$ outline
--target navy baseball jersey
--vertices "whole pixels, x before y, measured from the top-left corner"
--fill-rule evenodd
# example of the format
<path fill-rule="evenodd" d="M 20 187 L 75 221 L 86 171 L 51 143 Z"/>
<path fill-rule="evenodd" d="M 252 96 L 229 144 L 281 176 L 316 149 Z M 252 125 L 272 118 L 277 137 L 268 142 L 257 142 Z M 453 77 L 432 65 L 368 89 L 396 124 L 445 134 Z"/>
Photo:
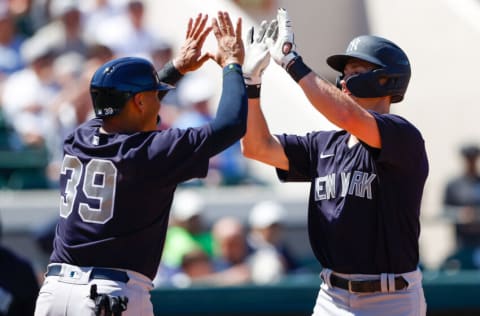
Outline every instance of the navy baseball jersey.
<path fill-rule="evenodd" d="M 140 272 L 153 278 L 160 258 L 163 240 L 159 235 L 166 231 L 170 209 L 176 184 L 194 177 L 205 177 L 208 167 L 208 152 L 200 151 L 203 141 L 210 131 L 206 128 L 188 129 L 169 129 L 159 132 L 142 132 L 131 134 L 100 134 L 101 119 L 93 119 L 77 129 L 75 133 L 66 140 L 64 147 L 65 155 L 61 172 L 60 221 L 57 228 L 52 262 L 63 262 L 81 266 L 92 266 L 124 268 Z M 153 262 L 152 266 L 141 266 L 146 262 Z M 146 261 L 145 257 L 159 259 Z"/>
<path fill-rule="evenodd" d="M 128 269 L 139 272 L 153 279 L 157 271 L 165 238 L 171 204 L 177 184 L 190 179 L 207 176 L 209 159 L 237 141 L 244 134 L 246 123 L 246 108 L 247 102 L 241 69 L 237 64 L 224 68 L 223 91 L 216 118 L 209 124 L 197 128 L 179 129 L 169 129 L 160 131 L 108 134 L 100 133 L 102 119 L 93 119 L 78 127 L 64 142 L 64 157 L 60 175 L 60 219 L 57 226 L 50 262 L 65 263 L 80 266 L 108 267 Z"/>
<path fill-rule="evenodd" d="M 277 168 L 277 174 L 282 181 L 311 181 L 308 218 L 309 237 L 315 255 L 323 267 L 342 273 L 357 274 L 402 273 L 417 269 L 419 258 L 418 238 L 420 231 L 419 216 L 422 193 L 428 172 L 428 163 L 423 139 L 419 131 L 405 119 L 393 114 L 379 114 L 372 112 L 378 124 L 382 145 L 382 149 L 376 149 L 360 142 L 351 147 L 348 146 L 349 133 L 345 131 L 331 131 L 313 132 L 301 137 L 296 135 L 277 135 L 289 160 L 289 172 Z"/>

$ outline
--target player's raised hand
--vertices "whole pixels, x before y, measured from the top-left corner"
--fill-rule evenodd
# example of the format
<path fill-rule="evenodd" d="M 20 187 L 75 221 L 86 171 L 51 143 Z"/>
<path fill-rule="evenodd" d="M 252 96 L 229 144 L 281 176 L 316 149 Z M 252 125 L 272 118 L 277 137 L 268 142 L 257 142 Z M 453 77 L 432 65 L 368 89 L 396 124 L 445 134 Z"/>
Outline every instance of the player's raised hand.
<path fill-rule="evenodd" d="M 261 84 L 261 76 L 268 65 L 270 61 L 270 54 L 265 40 L 265 36 L 268 24 L 267 21 L 263 20 L 257 33 L 254 32 L 254 27 L 251 27 L 247 34 L 247 37 L 245 41 L 245 60 L 242 69 L 246 85 L 256 85 Z"/>
<path fill-rule="evenodd" d="M 286 10 L 280 7 L 277 12 L 276 20 L 273 20 L 269 25 L 266 34 L 266 42 L 269 48 L 272 57 L 276 63 L 286 69 L 290 62 L 299 55 L 295 51 L 294 35 L 291 21 Z"/>
<path fill-rule="evenodd" d="M 217 19 L 213 19 L 212 24 L 213 32 L 217 40 L 218 47 L 216 54 L 210 54 L 210 58 L 214 60 L 222 67 L 223 67 L 231 63 L 237 63 L 241 65 L 244 63 L 245 51 L 242 39 L 242 21 L 239 17 L 236 24 L 236 28 L 234 28 L 231 20 L 227 12 L 218 12 L 218 16 Z"/>
<path fill-rule="evenodd" d="M 191 17 L 188 24 L 185 41 L 180 50 L 179 55 L 175 58 L 173 62 L 178 71 L 183 74 L 190 71 L 193 71 L 201 67 L 205 61 L 207 61 L 210 57 L 208 53 L 202 53 L 202 48 L 206 38 L 212 29 L 211 25 L 207 28 L 206 24 L 208 19 L 208 15 L 198 14 L 194 21 Z"/>

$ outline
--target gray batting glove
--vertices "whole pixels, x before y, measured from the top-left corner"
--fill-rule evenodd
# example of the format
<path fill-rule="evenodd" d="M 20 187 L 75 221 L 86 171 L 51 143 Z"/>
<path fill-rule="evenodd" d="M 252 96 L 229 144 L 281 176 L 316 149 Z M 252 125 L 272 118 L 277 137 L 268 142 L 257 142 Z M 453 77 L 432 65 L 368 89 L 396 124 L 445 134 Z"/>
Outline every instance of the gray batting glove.
<path fill-rule="evenodd" d="M 260 85 L 262 80 L 261 78 L 264 71 L 269 64 L 270 60 L 270 55 L 267 44 L 265 42 L 265 36 L 268 24 L 264 19 L 261 24 L 258 32 L 255 35 L 253 26 L 248 30 L 245 46 L 245 59 L 242 67 L 244 80 L 247 85 Z"/>
<path fill-rule="evenodd" d="M 288 12 L 281 7 L 277 12 L 276 20 L 274 20 L 270 23 L 266 33 L 266 43 L 269 48 L 270 53 L 275 62 L 286 69 L 290 62 L 299 55 L 295 52 L 294 34 L 288 14 Z"/>

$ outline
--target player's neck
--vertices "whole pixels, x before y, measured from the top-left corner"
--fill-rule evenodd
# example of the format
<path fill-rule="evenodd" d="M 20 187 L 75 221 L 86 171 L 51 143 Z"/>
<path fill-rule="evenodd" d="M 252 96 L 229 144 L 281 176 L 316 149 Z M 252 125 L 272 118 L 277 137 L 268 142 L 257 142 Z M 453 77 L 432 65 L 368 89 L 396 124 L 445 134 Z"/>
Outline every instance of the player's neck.
<path fill-rule="evenodd" d="M 105 120 L 99 130 L 101 134 L 102 133 L 105 134 L 126 133 L 135 132 L 139 129 L 133 126 L 128 126 L 132 124 L 127 124 L 127 122 L 122 122 L 116 119 L 111 119 L 113 120 Z"/>

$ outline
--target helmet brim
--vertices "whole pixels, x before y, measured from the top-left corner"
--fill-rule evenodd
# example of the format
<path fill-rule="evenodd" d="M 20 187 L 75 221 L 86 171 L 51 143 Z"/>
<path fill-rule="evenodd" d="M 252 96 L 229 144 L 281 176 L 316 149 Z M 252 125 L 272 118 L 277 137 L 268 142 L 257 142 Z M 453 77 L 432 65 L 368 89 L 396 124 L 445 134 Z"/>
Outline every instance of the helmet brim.
<path fill-rule="evenodd" d="M 349 59 L 355 58 L 361 60 L 366 61 L 381 67 L 385 67 L 385 65 L 378 59 L 374 57 L 364 54 L 356 52 L 351 52 L 353 53 L 345 54 L 338 54 L 328 57 L 326 61 L 329 66 L 339 72 L 343 73 L 345 66 Z"/>
<path fill-rule="evenodd" d="M 159 82 L 155 90 L 158 91 L 166 91 L 170 90 L 175 89 L 175 86 L 169 84 L 164 82 Z"/>

